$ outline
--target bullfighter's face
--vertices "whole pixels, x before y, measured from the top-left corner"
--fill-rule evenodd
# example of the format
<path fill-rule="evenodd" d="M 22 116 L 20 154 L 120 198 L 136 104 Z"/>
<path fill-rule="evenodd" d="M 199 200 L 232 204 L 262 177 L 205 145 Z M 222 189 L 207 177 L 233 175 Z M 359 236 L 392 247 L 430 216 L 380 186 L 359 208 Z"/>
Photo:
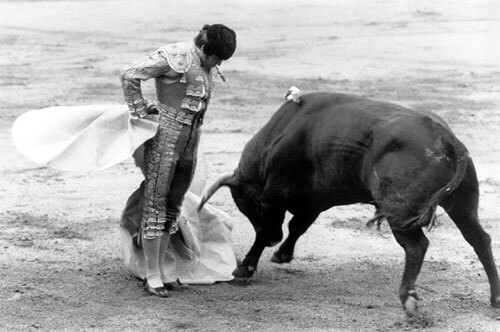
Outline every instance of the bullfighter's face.
<path fill-rule="evenodd" d="M 222 60 L 216 55 L 206 55 L 203 51 L 203 55 L 201 58 L 203 68 L 204 68 L 207 70 L 209 70 L 216 66 L 220 66 L 222 62 Z"/>

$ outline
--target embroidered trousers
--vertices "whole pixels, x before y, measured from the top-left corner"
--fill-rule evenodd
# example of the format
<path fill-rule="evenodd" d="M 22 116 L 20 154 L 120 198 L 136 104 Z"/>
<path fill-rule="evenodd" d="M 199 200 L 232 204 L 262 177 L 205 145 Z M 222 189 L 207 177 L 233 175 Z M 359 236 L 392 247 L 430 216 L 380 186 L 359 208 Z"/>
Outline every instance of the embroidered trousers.
<path fill-rule="evenodd" d="M 141 228 L 144 239 L 153 239 L 161 235 L 165 232 L 174 233 L 177 229 L 177 220 L 184 196 L 192 181 L 196 164 L 197 150 L 199 139 L 199 128 L 201 123 L 196 116 L 190 125 L 168 117 L 165 113 L 160 111 L 159 128 L 155 137 L 145 143 L 145 198 Z"/>

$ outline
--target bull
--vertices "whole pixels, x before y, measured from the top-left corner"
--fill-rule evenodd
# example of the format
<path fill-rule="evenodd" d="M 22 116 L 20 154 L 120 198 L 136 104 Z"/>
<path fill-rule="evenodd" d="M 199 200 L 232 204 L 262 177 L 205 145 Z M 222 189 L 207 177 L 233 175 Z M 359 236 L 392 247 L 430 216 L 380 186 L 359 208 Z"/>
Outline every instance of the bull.
<path fill-rule="evenodd" d="M 444 208 L 466 240 L 474 249 L 486 272 L 490 286 L 492 307 L 500 307 L 500 283 L 492 252 L 490 236 L 482 229 L 478 219 L 478 182 L 474 166 L 466 148 L 452 132 L 443 119 L 430 112 L 416 111 L 390 103 L 377 101 L 351 95 L 334 93 L 311 93 L 303 96 L 299 102 L 286 102 L 245 146 L 239 163 L 234 173 L 220 177 L 206 190 L 199 208 L 222 186 L 228 186 L 238 209 L 251 221 L 256 233 L 252 247 L 233 273 L 237 277 L 250 278 L 256 270 L 259 259 L 265 247 L 277 245 L 283 238 L 282 226 L 286 210 L 292 214 L 287 238 L 272 256 L 272 262 L 285 263 L 292 261 L 296 242 L 322 212 L 334 206 L 361 203 L 372 204 L 375 208 L 375 217 L 368 222 L 377 223 L 387 220 L 394 237 L 405 251 L 405 265 L 398 296 L 405 310 L 416 313 L 418 301 L 415 285 L 429 242 L 422 229 L 434 225 L 436 206 Z"/>

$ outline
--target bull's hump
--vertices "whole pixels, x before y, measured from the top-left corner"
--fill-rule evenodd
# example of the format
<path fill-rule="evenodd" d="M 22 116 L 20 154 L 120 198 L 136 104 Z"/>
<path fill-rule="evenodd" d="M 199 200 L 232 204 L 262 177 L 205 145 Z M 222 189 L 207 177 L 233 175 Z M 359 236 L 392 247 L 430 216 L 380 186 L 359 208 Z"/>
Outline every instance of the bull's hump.
<path fill-rule="evenodd" d="M 312 142 L 318 141 L 322 142 L 331 140 L 339 137 L 343 140 L 352 136 L 353 141 L 359 136 L 363 137 L 369 134 L 377 123 L 394 117 L 396 113 L 402 114 L 410 111 L 396 105 L 384 103 L 353 95 L 338 93 L 317 92 L 304 95 L 300 104 L 288 102 L 284 104 L 254 138 L 253 143 L 260 147 L 267 146 L 272 146 L 283 140 L 287 141 L 291 140 L 298 143 L 307 141 Z"/>
<path fill-rule="evenodd" d="M 304 110 L 311 109 L 322 109 L 334 107 L 362 100 L 365 100 L 358 96 L 340 93 L 334 93 L 318 92 L 304 95 L 302 98 L 301 108 Z"/>
<path fill-rule="evenodd" d="M 416 112 L 402 106 L 386 102 L 383 102 L 355 95 L 340 93 L 332 93 L 320 92 L 307 94 L 302 97 L 302 103 L 294 107 L 295 113 L 299 116 L 318 116 L 322 119 L 333 118 L 338 118 L 342 120 L 349 118 L 354 121 L 371 119 L 372 122 L 389 118 L 396 116 L 405 116 L 416 113 Z M 292 110 L 292 107 L 286 110 Z"/>
<path fill-rule="evenodd" d="M 404 128 L 413 126 L 418 118 L 428 118 L 428 115 L 395 104 L 373 100 L 359 96 L 340 93 L 317 92 L 303 95 L 300 104 L 288 102 L 279 109 L 270 120 L 252 140 L 252 153 L 269 149 L 282 148 L 284 142 L 286 147 L 304 144 L 310 144 L 323 146 L 326 141 L 331 145 L 339 141 L 343 143 L 346 141 L 350 144 L 358 145 L 362 142 L 362 147 L 366 148 L 370 145 L 365 143 L 366 137 L 370 137 L 374 131 L 382 130 L 386 132 L 395 130 L 399 132 Z"/>

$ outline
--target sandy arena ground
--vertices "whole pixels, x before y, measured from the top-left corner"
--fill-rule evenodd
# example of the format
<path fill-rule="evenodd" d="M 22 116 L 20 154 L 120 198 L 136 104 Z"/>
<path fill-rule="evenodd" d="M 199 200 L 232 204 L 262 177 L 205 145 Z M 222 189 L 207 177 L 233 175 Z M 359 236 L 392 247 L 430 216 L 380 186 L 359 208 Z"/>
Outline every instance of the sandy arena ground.
<path fill-rule="evenodd" d="M 111 1 L 0 1 L 0 258 L 0 330 L 133 331 L 137 330 L 194 331 L 401 331 L 424 329 L 428 331 L 500 331 L 499 311 L 489 307 L 489 288 L 484 271 L 473 251 L 441 209 L 438 228 L 427 234 L 431 242 L 417 285 L 423 313 L 416 319 L 406 319 L 397 296 L 405 255 L 386 228 L 382 232 L 364 227 L 373 210 L 361 205 L 338 207 L 325 212 L 299 241 L 293 263 L 279 266 L 269 261 L 274 248 L 265 251 L 254 279 L 247 281 L 194 287 L 162 299 L 146 295 L 141 284 L 122 265 L 119 240 L 119 215 L 129 194 L 136 188 L 142 178 L 131 160 L 100 173 L 64 172 L 41 167 L 23 158 L 11 144 L 10 129 L 15 117 L 28 110 L 57 105 L 123 103 L 117 75 L 119 69 L 165 43 L 191 39 L 204 23 L 222 22 L 237 30 L 239 46 L 234 58 L 221 66 L 230 81 L 218 86 L 205 121 L 203 138 L 210 180 L 235 168 L 244 145 L 282 103 L 284 94 L 291 84 L 305 91 L 332 91 L 352 93 L 401 104 L 416 109 L 431 109 L 444 118 L 468 148 L 477 166 L 481 193 L 480 218 L 493 240 L 493 249 L 499 263 L 500 255 L 500 133 L 500 6 L 493 1 L 399 1 L 395 0 L 279 1 Z M 215 195 L 211 203 L 231 215 L 234 225 L 234 251 L 241 258 L 253 243 L 254 231 L 247 220 L 236 208 L 226 188 Z M 152 97 L 152 83 L 145 83 L 146 94 Z"/>

